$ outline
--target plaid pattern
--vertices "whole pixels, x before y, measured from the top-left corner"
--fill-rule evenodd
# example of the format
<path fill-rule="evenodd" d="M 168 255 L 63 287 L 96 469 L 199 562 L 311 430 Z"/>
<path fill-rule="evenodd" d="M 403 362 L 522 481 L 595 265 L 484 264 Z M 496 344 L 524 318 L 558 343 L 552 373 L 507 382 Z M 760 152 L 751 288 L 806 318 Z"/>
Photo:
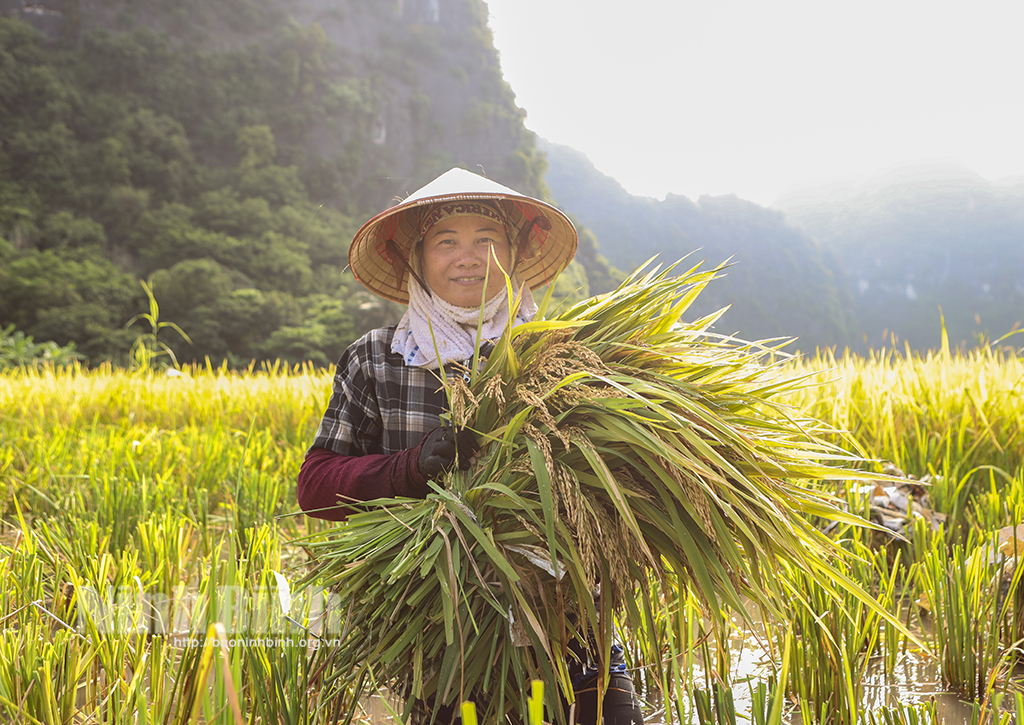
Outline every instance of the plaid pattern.
<path fill-rule="evenodd" d="M 395 326 L 371 331 L 351 345 L 342 356 L 337 366 L 331 398 L 312 447 L 324 448 L 342 455 L 393 454 L 417 446 L 427 432 L 441 424 L 440 416 L 446 409 L 446 398 L 438 376 L 439 372 L 404 365 L 403 356 L 390 352 Z"/>

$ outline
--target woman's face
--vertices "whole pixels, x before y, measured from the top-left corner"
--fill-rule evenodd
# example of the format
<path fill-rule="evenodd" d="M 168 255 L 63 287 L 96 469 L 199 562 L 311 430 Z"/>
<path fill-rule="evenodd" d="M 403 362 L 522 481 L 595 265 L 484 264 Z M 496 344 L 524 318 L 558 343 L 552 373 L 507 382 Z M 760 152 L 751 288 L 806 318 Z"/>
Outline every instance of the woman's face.
<path fill-rule="evenodd" d="M 481 216 L 455 216 L 440 221 L 429 230 L 423 240 L 422 257 L 424 280 L 432 292 L 450 304 L 462 307 L 480 307 L 482 299 L 489 299 L 505 286 L 503 270 L 508 273 L 511 267 L 511 253 L 507 235 L 500 222 Z M 484 296 L 484 280 L 489 273 L 487 288 Z M 495 257 L 502 268 L 500 270 L 495 263 Z"/>

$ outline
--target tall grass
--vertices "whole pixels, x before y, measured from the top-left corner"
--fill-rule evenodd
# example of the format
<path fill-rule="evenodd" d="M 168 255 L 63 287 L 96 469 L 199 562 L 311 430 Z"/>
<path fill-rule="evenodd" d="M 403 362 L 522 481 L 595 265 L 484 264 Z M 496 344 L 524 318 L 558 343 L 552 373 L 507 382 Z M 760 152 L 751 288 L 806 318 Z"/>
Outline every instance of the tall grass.
<path fill-rule="evenodd" d="M 322 611 L 296 591 L 288 620 L 282 617 L 280 578 L 297 582 L 309 559 L 294 541 L 319 527 L 296 513 L 294 479 L 330 392 L 331 371 L 272 367 L 242 371 L 193 367 L 178 375 L 71 367 L 14 369 L 0 373 L 0 721 L 27 722 L 236 722 L 230 694 L 235 692 L 242 722 L 325 723 L 347 708 L 344 673 L 329 672 L 310 629 L 328 639 L 340 626 L 340 602 Z M 791 372 L 817 384 L 789 397 L 790 404 L 850 433 L 846 444 L 917 475 L 932 474 L 931 502 L 951 517 L 943 531 L 911 526 L 898 563 L 888 550 L 863 550 L 863 578 L 900 618 L 917 617 L 916 599 L 933 603 L 923 622 L 949 688 L 960 688 L 991 716 L 998 694 L 1016 683 L 1011 665 L 1022 633 L 1024 598 L 1014 583 L 1017 569 L 978 563 L 993 530 L 1020 522 L 1024 511 L 1024 363 L 1005 351 L 981 350 L 963 354 L 875 355 L 869 359 L 825 356 L 792 364 Z M 773 701 L 763 688 L 759 708 L 743 704 L 748 693 L 781 672 L 784 653 L 791 661 L 785 681 L 810 721 L 823 720 L 820 702 L 801 692 L 793 679 L 830 667 L 837 688 L 847 688 L 855 674 L 902 656 L 906 642 L 850 608 L 844 613 L 814 608 L 814 587 L 792 572 L 793 620 L 765 622 L 772 634 L 764 674 L 739 673 L 721 645 L 729 632 L 705 617 L 687 588 L 638 587 L 635 595 L 644 623 L 625 633 L 628 656 L 648 697 L 670 722 L 724 721 L 769 718 Z M 222 647 L 208 625 L 235 616 L 226 591 L 261 593 L 248 606 L 272 614 L 285 644 Z M 867 714 L 856 693 L 838 708 L 845 722 L 935 722 L 933 710 L 902 705 Z M 843 529 L 847 547 L 871 545 L 853 529 Z M 731 622 L 736 612 L 722 611 L 719 622 Z M 785 647 L 786 628 L 800 633 Z M 961 621 L 974 628 L 958 635 Z M 957 596 L 968 604 L 954 611 Z"/>
<path fill-rule="evenodd" d="M 800 701 L 804 723 L 818 722 L 830 725 L 855 725 L 859 718 L 860 704 L 864 697 L 862 685 L 873 659 L 890 659 L 886 650 L 899 649 L 903 638 L 875 612 L 853 597 L 846 595 L 840 600 L 801 570 L 787 566 L 786 584 L 789 589 L 791 606 L 784 629 L 799 635 L 790 641 L 791 670 L 787 690 Z M 885 550 L 872 551 L 861 545 L 854 545 L 854 557 L 846 563 L 844 573 L 873 591 L 886 610 L 900 616 L 897 582 L 898 567 L 890 567 Z"/>
<path fill-rule="evenodd" d="M 288 542 L 306 531 L 306 519 L 295 514 L 294 480 L 307 442 L 311 440 L 330 389 L 330 372 L 276 367 L 239 371 L 192 367 L 177 375 L 73 367 L 17 369 L 0 376 L 0 437 L 5 443 L 0 461 L 4 523 L 0 543 L 0 624 L 4 631 L 0 694 L 2 719 L 48 722 L 235 722 L 229 691 L 239 692 L 246 716 L 260 714 L 265 722 L 327 722 L 312 688 L 315 657 L 302 622 L 269 628 L 285 646 L 237 647 L 215 657 L 207 622 L 226 621 L 238 637 L 261 632 L 240 628 L 233 602 L 223 601 L 225 593 L 276 592 L 278 571 L 293 579 L 305 556 Z M 273 612 L 273 600 L 249 604 Z"/>
<path fill-rule="evenodd" d="M 1005 479 L 1020 470 L 1024 453 L 1024 359 L 1006 349 L 984 347 L 953 355 L 947 349 L 921 354 L 908 351 L 903 355 L 893 351 L 873 353 L 867 359 L 846 355 L 837 358 L 828 351 L 795 366 L 808 376 L 809 387 L 789 399 L 795 406 L 849 434 L 847 439 L 869 458 L 891 461 L 908 474 L 938 476 L 938 482 L 930 490 L 935 509 L 953 516 L 960 536 L 966 536 L 966 529 L 960 531 L 970 499 L 986 485 L 992 475 Z"/>

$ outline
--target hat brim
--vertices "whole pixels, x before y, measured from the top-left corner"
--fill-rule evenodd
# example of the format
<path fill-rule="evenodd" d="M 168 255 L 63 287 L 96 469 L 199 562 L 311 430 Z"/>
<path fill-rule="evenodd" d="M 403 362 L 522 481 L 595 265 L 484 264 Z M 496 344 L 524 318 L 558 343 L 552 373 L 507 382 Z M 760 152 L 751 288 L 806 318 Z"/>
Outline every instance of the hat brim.
<path fill-rule="evenodd" d="M 349 251 L 349 264 L 357 280 L 371 291 L 384 298 L 404 304 L 409 302 L 408 284 L 409 277 L 403 260 L 395 260 L 396 247 L 408 260 L 412 247 L 419 241 L 422 218 L 435 204 L 487 200 L 495 202 L 505 214 L 509 224 L 510 244 L 514 245 L 525 228 L 528 241 L 516 260 L 515 270 L 521 280 L 533 290 L 551 282 L 570 262 L 577 250 L 578 234 L 567 216 L 552 205 L 526 196 L 465 170 L 453 169 L 421 189 L 403 202 L 382 212 L 367 222 L 355 235 Z M 446 187 L 469 190 L 445 192 Z M 396 245 L 389 249 L 388 239 Z"/>

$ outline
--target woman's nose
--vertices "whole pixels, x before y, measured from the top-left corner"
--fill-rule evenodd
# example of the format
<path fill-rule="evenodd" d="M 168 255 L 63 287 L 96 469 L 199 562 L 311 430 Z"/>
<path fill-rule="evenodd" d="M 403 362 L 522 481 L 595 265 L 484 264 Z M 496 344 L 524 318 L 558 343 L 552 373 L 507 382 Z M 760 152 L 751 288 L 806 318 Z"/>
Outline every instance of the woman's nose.
<path fill-rule="evenodd" d="M 484 263 L 485 257 L 481 250 L 474 245 L 463 249 L 457 259 L 457 265 L 467 267 L 478 266 Z"/>

